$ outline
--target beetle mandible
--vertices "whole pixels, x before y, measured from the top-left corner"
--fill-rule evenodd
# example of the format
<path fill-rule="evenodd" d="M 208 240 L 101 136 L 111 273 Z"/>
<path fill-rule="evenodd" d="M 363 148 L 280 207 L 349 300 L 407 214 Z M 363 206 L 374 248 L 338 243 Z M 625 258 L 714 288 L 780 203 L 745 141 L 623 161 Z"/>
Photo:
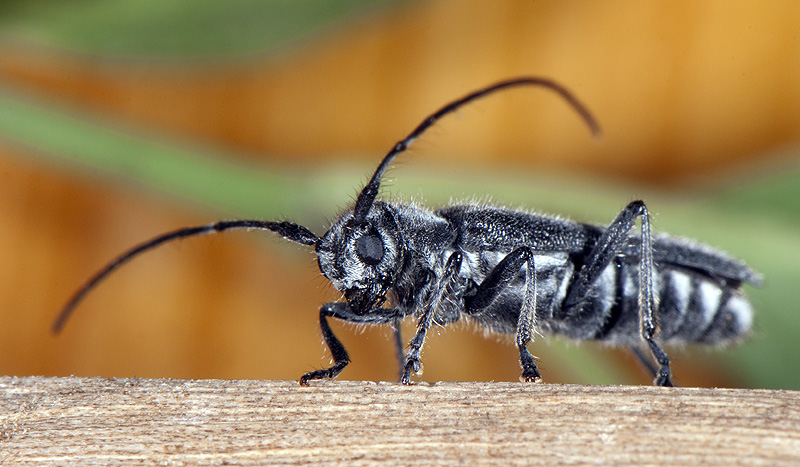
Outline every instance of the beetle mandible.
<path fill-rule="evenodd" d="M 514 334 L 524 382 L 542 378 L 527 347 L 536 333 L 561 335 L 576 340 L 596 340 L 629 347 L 653 374 L 656 386 L 673 386 L 669 359 L 660 344 L 678 342 L 717 344 L 738 340 L 751 330 L 752 309 L 741 288 L 742 283 L 760 285 L 760 276 L 742 262 L 700 243 L 651 232 L 648 210 L 642 201 L 631 202 L 605 227 L 478 203 L 447 206 L 434 211 L 415 204 L 377 200 L 383 175 L 394 159 L 439 119 L 470 102 L 500 90 L 527 85 L 544 87 L 561 96 L 597 135 L 599 128 L 594 117 L 565 87 L 544 77 L 518 77 L 487 86 L 452 102 L 433 113 L 388 152 L 358 196 L 353 207 L 342 214 L 321 238 L 302 225 L 287 221 L 233 220 L 175 230 L 143 243 L 123 253 L 89 279 L 67 302 L 52 326 L 57 333 L 82 299 L 105 277 L 132 258 L 172 240 L 235 229 L 269 230 L 292 242 L 315 248 L 320 270 L 346 300 L 323 304 L 319 312 L 320 329 L 333 358 L 333 366 L 303 374 L 299 384 L 307 386 L 310 380 L 335 378 L 350 362 L 349 354 L 328 325 L 329 317 L 360 324 L 391 324 L 398 350 L 401 383 L 410 384 L 412 374 L 421 370 L 420 354 L 431 324 L 447 325 L 465 317 L 494 332 Z M 419 322 L 403 356 L 399 322 L 412 315 Z M 649 352 L 657 365 L 649 363 L 645 351 Z M 637 219 L 641 226 L 637 233 L 634 228 Z"/>

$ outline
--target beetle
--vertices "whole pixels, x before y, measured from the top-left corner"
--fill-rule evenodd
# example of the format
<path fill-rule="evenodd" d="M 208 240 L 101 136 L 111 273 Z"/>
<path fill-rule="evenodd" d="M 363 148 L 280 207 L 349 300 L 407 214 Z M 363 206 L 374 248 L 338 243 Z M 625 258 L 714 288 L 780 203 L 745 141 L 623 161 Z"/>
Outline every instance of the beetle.
<path fill-rule="evenodd" d="M 739 259 L 693 241 L 651 232 L 649 212 L 643 201 L 630 202 L 607 226 L 590 225 L 562 218 L 479 203 L 452 205 L 433 210 L 411 203 L 378 200 L 382 176 L 395 158 L 440 118 L 477 99 L 505 89 L 522 86 L 540 86 L 559 94 L 579 115 L 595 135 L 600 133 L 598 123 L 584 105 L 560 84 L 542 77 L 521 77 L 495 83 L 452 101 L 429 116 L 387 153 L 351 208 L 334 220 L 328 232 L 319 237 L 306 227 L 289 221 L 233 220 L 171 231 L 125 251 L 88 280 L 69 300 L 52 325 L 57 333 L 84 297 L 113 271 L 140 254 L 173 240 L 234 229 L 269 230 L 292 242 L 314 248 L 321 273 L 343 294 L 344 301 L 323 304 L 318 314 L 322 336 L 333 357 L 333 366 L 303 374 L 299 384 L 308 385 L 311 380 L 336 378 L 350 361 L 348 352 L 329 327 L 329 317 L 360 324 L 385 324 L 393 326 L 402 383 L 408 384 L 421 367 L 420 356 L 429 328 L 435 323 L 443 326 L 465 318 L 493 332 L 514 334 L 523 381 L 534 382 L 542 378 L 528 347 L 535 334 L 561 335 L 576 340 L 595 340 L 629 347 L 653 374 L 656 386 L 673 386 L 670 363 L 661 343 L 723 344 L 743 338 L 751 329 L 753 310 L 741 288 L 743 283 L 759 285 L 762 278 Z M 400 322 L 411 315 L 417 319 L 416 332 L 403 353 Z M 657 365 L 647 361 L 647 350 Z"/>

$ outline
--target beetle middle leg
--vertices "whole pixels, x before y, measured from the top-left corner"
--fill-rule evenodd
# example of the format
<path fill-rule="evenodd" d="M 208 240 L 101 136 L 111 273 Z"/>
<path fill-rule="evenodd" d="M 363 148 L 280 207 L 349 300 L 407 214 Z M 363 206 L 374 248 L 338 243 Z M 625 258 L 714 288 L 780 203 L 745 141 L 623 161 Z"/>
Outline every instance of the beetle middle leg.
<path fill-rule="evenodd" d="M 631 345 L 629 348 L 631 352 L 645 371 L 650 374 L 652 378 L 656 378 L 658 374 L 658 368 L 655 366 L 653 364 L 645 353 L 641 348 L 637 346 Z"/>
<path fill-rule="evenodd" d="M 393 336 L 396 358 L 398 365 L 398 380 L 401 382 L 404 374 L 405 362 L 404 342 L 402 336 L 402 320 L 398 318 L 393 321 L 392 326 Z"/>
<path fill-rule="evenodd" d="M 526 281 L 525 290 L 517 325 L 516 336 L 516 341 L 520 356 L 520 363 L 522 368 L 521 381 L 534 382 L 542 378 L 534 362 L 534 358 L 528 350 L 527 345 L 531 342 L 535 328 L 536 296 L 536 282 L 533 250 L 528 247 L 521 247 L 514 250 L 504 257 L 481 283 L 473 297 L 467 305 L 466 313 L 470 315 L 476 315 L 487 309 L 501 294 L 508 286 L 524 265 L 528 265 L 525 272 Z"/>
<path fill-rule="evenodd" d="M 643 201 L 633 201 L 624 208 L 598 239 L 581 268 L 577 273 L 564 301 L 562 314 L 581 309 L 592 286 L 625 245 L 637 218 L 641 218 L 640 258 L 639 271 L 639 290 L 638 299 L 641 337 L 648 345 L 652 355 L 659 365 L 654 383 L 659 386 L 672 386 L 669 358 L 660 346 L 654 340 L 657 330 L 655 315 L 654 274 L 654 267 L 649 214 Z"/>

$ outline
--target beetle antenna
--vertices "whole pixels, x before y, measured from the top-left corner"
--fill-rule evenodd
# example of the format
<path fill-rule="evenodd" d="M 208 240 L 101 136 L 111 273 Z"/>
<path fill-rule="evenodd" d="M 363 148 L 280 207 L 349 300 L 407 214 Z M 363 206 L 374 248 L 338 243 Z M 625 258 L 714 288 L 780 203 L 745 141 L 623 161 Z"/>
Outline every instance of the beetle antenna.
<path fill-rule="evenodd" d="M 441 118 L 470 102 L 499 90 L 517 86 L 528 85 L 541 86 L 554 91 L 563 97 L 577 112 L 590 129 L 594 136 L 598 136 L 601 132 L 599 125 L 587 108 L 568 90 L 550 79 L 535 77 L 522 77 L 502 81 L 478 90 L 448 104 L 429 116 L 421 123 L 406 137 L 400 141 L 389 151 L 380 164 L 369 182 L 360 193 L 356 202 L 354 210 L 354 219 L 359 220 L 365 219 L 379 191 L 382 176 L 397 154 L 405 151 L 411 143 Z"/>
<path fill-rule="evenodd" d="M 111 273 L 136 256 L 170 241 L 205 234 L 221 232 L 234 229 L 247 229 L 266 230 L 276 232 L 289 241 L 306 245 L 315 245 L 319 238 L 308 229 L 300 225 L 289 222 L 277 222 L 254 220 L 235 220 L 233 221 L 222 221 L 204 226 L 183 228 L 164 234 L 138 245 L 123 253 L 100 270 L 79 289 L 75 293 L 62 309 L 52 325 L 52 331 L 58 334 L 79 303 L 84 299 L 86 295 Z"/>

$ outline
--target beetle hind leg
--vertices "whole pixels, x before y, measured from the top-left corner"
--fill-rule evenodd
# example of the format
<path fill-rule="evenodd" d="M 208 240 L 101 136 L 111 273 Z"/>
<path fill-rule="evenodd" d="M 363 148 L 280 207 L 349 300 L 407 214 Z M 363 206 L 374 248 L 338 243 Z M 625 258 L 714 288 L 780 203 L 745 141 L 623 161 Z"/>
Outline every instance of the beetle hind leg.
<path fill-rule="evenodd" d="M 641 226 L 639 261 L 639 288 L 638 297 L 640 338 L 647 343 L 651 353 L 659 367 L 655 373 L 655 386 L 672 386 L 670 369 L 668 356 L 654 340 L 657 330 L 654 279 L 655 272 L 649 214 L 643 201 L 633 201 L 622 210 L 601 235 L 581 268 L 575 276 L 564 302 L 564 313 L 581 309 L 594 283 L 622 250 L 628 240 L 628 236 L 632 229 L 637 218 L 640 218 Z"/>

